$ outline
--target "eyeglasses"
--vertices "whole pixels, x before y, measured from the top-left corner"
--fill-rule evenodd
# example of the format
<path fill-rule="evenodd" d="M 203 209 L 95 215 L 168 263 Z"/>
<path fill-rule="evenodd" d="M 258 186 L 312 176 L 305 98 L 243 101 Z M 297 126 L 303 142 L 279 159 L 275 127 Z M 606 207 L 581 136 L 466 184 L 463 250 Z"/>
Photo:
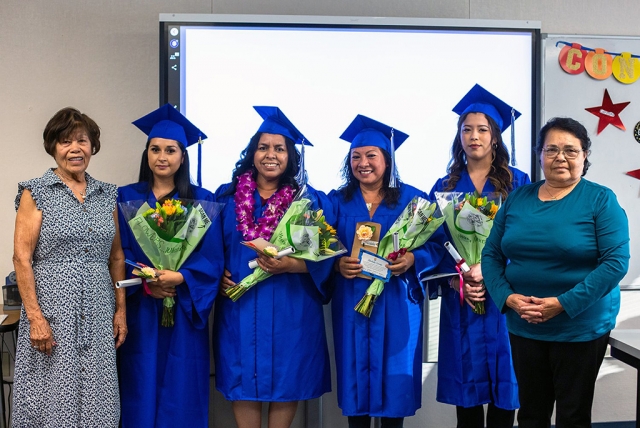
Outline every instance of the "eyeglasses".
<path fill-rule="evenodd" d="M 576 149 L 572 148 L 560 149 L 556 147 L 551 147 L 542 149 L 542 150 L 547 158 L 553 158 L 557 157 L 561 152 L 566 159 L 574 159 L 578 157 L 579 153 L 583 151 L 583 150 Z"/>

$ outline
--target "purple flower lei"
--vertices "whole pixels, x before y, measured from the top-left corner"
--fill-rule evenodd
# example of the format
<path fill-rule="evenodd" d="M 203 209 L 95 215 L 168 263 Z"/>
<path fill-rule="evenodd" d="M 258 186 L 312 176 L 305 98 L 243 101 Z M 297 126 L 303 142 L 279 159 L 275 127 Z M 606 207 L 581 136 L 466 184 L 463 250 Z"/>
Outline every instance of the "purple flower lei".
<path fill-rule="evenodd" d="M 237 230 L 241 232 L 245 241 L 249 241 L 260 237 L 266 240 L 269 240 L 279 221 L 293 201 L 294 191 L 292 187 L 287 184 L 273 194 L 267 201 L 263 216 L 258 219 L 257 224 L 254 221 L 254 210 L 255 200 L 253 195 L 257 186 L 252 175 L 252 171 L 248 171 L 238 177 L 238 181 L 234 197 L 236 218 L 237 222 Z"/>

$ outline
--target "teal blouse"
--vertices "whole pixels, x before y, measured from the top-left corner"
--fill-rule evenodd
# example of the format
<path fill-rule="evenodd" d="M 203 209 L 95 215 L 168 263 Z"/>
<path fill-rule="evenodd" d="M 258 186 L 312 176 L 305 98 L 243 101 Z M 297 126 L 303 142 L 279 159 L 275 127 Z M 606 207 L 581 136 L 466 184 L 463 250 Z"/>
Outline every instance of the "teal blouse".
<path fill-rule="evenodd" d="M 627 272 L 629 263 L 629 232 L 627 216 L 610 189 L 582 178 L 577 186 L 565 197 L 556 201 L 542 201 L 537 197 L 542 181 L 518 188 L 512 193 L 499 210 L 482 255 L 482 267 L 485 283 L 495 303 L 506 314 L 509 333 L 532 339 L 562 342 L 577 342 L 593 340 L 613 329 L 620 306 L 619 283 Z M 557 297 L 565 310 L 548 321 L 531 325 L 505 304 L 508 296 L 513 293 L 538 297 Z"/>

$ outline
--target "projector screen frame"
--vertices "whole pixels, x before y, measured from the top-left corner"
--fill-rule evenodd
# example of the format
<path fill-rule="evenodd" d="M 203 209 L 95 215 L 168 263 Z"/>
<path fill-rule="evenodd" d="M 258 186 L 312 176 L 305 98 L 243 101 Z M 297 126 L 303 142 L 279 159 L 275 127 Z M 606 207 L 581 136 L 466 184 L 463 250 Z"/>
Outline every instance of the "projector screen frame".
<path fill-rule="evenodd" d="M 541 21 L 495 20 L 440 19 L 426 18 L 395 18 L 328 16 L 258 15 L 188 14 L 160 14 L 159 31 L 160 36 L 159 51 L 159 68 L 160 72 L 159 87 L 159 106 L 169 102 L 180 110 L 182 106 L 180 82 L 180 70 L 179 61 L 173 63 L 170 59 L 169 41 L 175 37 L 168 33 L 171 26 L 213 26 L 247 28 L 255 27 L 305 29 L 315 29 L 332 28 L 345 30 L 384 29 L 415 31 L 491 32 L 498 33 L 503 32 L 508 33 L 519 32 L 531 34 L 531 120 L 530 139 L 532 156 L 528 171 L 533 182 L 540 178 L 540 169 L 533 153 L 537 132 L 541 125 L 541 112 L 540 103 L 542 90 L 541 73 Z M 197 181 L 201 182 L 200 173 Z M 509 141 L 504 142 L 509 147 Z"/>

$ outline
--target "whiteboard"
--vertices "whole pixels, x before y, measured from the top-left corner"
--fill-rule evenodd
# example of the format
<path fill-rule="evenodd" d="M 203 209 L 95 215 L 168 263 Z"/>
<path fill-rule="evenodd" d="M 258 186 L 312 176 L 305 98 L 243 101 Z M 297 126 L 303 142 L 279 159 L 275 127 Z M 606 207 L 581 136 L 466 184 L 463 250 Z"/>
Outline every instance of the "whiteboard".
<path fill-rule="evenodd" d="M 194 15 L 163 21 L 161 37 L 161 86 L 162 100 L 174 104 L 209 137 L 203 145 L 190 148 L 192 173 L 195 178 L 201 170 L 201 185 L 212 190 L 230 180 L 234 164 L 262 120 L 251 106 L 258 105 L 278 106 L 314 146 L 306 149 L 305 164 L 311 186 L 326 192 L 343 184 L 340 171 L 350 146 L 338 137 L 358 113 L 365 115 L 407 133 L 410 137 L 396 153 L 398 170 L 403 182 L 428 191 L 438 178 L 445 175 L 459 116 L 450 110 L 477 82 L 523 114 L 502 136 L 508 147 L 514 127 L 517 168 L 531 174 L 531 141 L 537 119 L 534 100 L 538 92 L 534 71 L 539 62 L 539 23 L 523 22 L 429 20 L 396 18 L 224 16 L 216 15 Z M 195 162 L 199 149 L 202 162 Z"/>
<path fill-rule="evenodd" d="M 589 132 L 592 143 L 589 159 L 592 164 L 585 178 L 614 190 L 621 205 L 625 210 L 629 219 L 631 243 L 631 260 L 629 272 L 620 285 L 640 285 L 640 239 L 634 238 L 640 236 L 640 180 L 627 175 L 626 172 L 640 169 L 640 145 L 634 138 L 634 127 L 640 120 L 640 79 L 630 84 L 621 83 L 612 75 L 602 80 L 595 79 L 585 72 L 575 75 L 569 74 L 562 69 L 558 60 L 560 52 L 564 45 L 556 45 L 558 41 L 576 43 L 589 48 L 602 48 L 606 51 L 615 53 L 630 52 L 635 55 L 640 55 L 640 38 L 563 35 L 546 35 L 542 40 L 543 58 L 543 81 L 542 124 L 551 118 L 561 116 L 574 118 L 583 124 Z M 585 108 L 601 106 L 605 90 L 607 89 L 613 103 L 631 102 L 619 115 L 626 129 L 625 131 L 609 125 L 597 136 L 597 130 L 599 118 L 585 110 Z"/>

